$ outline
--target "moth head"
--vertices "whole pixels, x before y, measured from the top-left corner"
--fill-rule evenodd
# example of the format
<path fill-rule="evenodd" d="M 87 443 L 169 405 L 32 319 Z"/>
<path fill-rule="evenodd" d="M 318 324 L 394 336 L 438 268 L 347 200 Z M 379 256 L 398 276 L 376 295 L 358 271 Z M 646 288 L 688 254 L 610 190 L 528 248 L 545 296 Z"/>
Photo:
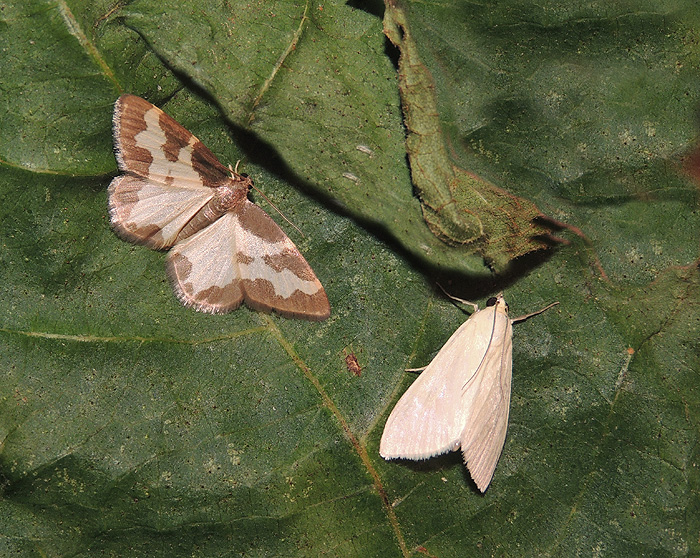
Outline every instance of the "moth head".
<path fill-rule="evenodd" d="M 486 307 L 499 306 L 507 313 L 508 311 L 508 304 L 504 301 L 503 293 L 499 293 L 497 296 L 489 298 L 486 303 Z"/>
<path fill-rule="evenodd" d="M 248 186 L 248 188 L 255 187 L 251 178 L 250 180 L 249 174 L 245 173 L 237 173 L 240 162 L 239 159 L 234 169 L 229 163 L 228 168 L 231 180 L 236 183 L 240 183 Z"/>

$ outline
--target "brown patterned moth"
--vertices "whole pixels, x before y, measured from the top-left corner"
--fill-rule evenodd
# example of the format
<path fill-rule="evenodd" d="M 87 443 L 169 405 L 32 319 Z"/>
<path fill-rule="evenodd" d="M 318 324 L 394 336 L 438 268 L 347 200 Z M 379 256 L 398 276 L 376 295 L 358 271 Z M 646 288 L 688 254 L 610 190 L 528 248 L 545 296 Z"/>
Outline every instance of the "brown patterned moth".
<path fill-rule="evenodd" d="M 113 126 L 116 159 L 123 174 L 114 178 L 108 189 L 110 221 L 117 234 L 128 241 L 155 249 L 170 249 L 167 258 L 167 272 L 178 299 L 186 306 L 202 312 L 223 313 L 236 309 L 244 302 L 255 310 L 274 311 L 286 317 L 322 321 L 330 316 L 330 306 L 325 291 L 309 265 L 293 243 L 272 219 L 259 207 L 246 198 L 253 180 L 226 168 L 194 135 L 157 107 L 142 98 L 132 95 L 122 95 L 115 104 Z"/>

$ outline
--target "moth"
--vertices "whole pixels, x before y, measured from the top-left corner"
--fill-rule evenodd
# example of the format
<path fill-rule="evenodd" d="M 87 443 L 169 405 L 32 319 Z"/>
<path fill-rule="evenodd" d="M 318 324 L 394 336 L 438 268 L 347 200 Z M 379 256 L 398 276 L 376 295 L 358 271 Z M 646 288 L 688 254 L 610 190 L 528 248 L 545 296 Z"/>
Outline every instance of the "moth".
<path fill-rule="evenodd" d="M 458 328 L 432 361 L 402 396 L 392 411 L 385 426 L 380 444 L 380 455 L 386 459 L 400 458 L 418 460 L 461 449 L 465 464 L 479 491 L 485 492 L 491 481 L 505 442 L 508 421 L 512 371 L 512 325 L 539 314 L 557 304 L 556 302 L 536 312 L 512 319 L 508 315 L 508 307 L 501 293 L 487 301 L 486 309 L 479 310 L 477 305 L 460 299 L 456 300 L 473 306 L 475 311 L 463 325 Z"/>
<path fill-rule="evenodd" d="M 202 312 L 223 313 L 236 309 L 244 302 L 255 310 L 274 311 L 286 317 L 324 321 L 330 314 L 330 306 L 324 289 L 309 265 L 290 239 L 264 211 L 246 198 L 253 180 L 227 168 L 190 132 L 156 106 L 135 95 L 123 95 L 115 103 L 113 122 L 115 153 L 119 168 L 124 173 L 113 179 L 108 189 L 109 211 L 112 226 L 119 236 L 131 242 L 155 249 L 168 249 L 166 269 L 177 298 L 186 306 Z"/>

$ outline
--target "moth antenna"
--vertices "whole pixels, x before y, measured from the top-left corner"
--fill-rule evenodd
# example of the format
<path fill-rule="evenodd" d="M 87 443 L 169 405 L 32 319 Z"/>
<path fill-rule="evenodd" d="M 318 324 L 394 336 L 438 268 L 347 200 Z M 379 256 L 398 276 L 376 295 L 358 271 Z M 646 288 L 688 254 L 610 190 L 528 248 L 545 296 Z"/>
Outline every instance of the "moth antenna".
<path fill-rule="evenodd" d="M 468 301 L 461 299 L 450 294 L 438 283 L 436 283 L 440 288 L 446 296 L 447 296 L 453 300 L 459 302 L 463 304 L 472 306 L 474 311 L 478 311 L 478 304 Z"/>
<path fill-rule="evenodd" d="M 279 213 L 282 218 L 296 230 L 297 230 L 302 237 L 305 237 L 304 233 L 291 221 L 284 215 L 266 195 L 253 184 L 252 186 L 270 205 L 273 209 Z"/>
<path fill-rule="evenodd" d="M 305 237 L 304 233 L 292 222 L 285 216 L 265 194 L 252 183 L 251 184 L 252 188 L 256 190 L 270 205 L 274 210 L 278 212 L 281 217 L 291 226 L 296 230 L 297 230 L 302 237 Z M 235 168 L 232 168 L 230 164 L 228 165 L 230 172 L 238 174 L 237 171 L 240 161 L 239 159 L 236 164 Z"/>

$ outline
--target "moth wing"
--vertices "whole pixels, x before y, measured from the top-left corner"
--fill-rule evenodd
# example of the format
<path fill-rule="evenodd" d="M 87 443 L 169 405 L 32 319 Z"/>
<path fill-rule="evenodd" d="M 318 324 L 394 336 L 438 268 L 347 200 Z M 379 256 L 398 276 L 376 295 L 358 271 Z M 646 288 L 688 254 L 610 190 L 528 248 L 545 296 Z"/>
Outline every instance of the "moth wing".
<path fill-rule="evenodd" d="M 188 130 L 159 108 L 142 98 L 132 95 L 123 95 L 116 101 L 113 117 L 113 129 L 116 156 L 120 170 L 166 185 L 176 182 L 180 187 L 198 190 L 215 187 L 226 183 L 229 176 L 228 169 L 221 164 L 213 153 Z"/>
<path fill-rule="evenodd" d="M 244 298 L 239 270 L 235 258 L 235 238 L 236 216 L 232 213 L 226 213 L 213 223 L 175 245 L 168 254 L 166 266 L 174 291 L 183 305 L 207 313 L 223 313 L 231 311 L 239 307 Z"/>
<path fill-rule="evenodd" d="M 475 313 L 457 329 L 432 361 L 402 396 L 392 411 L 386 423 L 380 444 L 380 455 L 387 459 L 395 458 L 424 459 L 459 448 L 468 414 L 463 402 L 463 389 L 478 370 L 487 346 L 481 331 L 493 312 L 491 307 Z"/>
<path fill-rule="evenodd" d="M 115 104 L 113 123 L 115 152 L 119 168 L 127 173 L 113 179 L 108 191 L 111 222 L 115 230 L 127 240 L 154 248 L 168 247 L 174 243 L 178 233 L 189 220 L 213 195 L 213 188 L 227 183 L 229 175 L 227 170 L 206 147 L 189 131 L 157 107 L 135 95 L 122 95 Z"/>
<path fill-rule="evenodd" d="M 113 179 L 108 189 L 109 209 L 111 223 L 115 231 L 124 239 L 156 249 L 171 247 L 175 242 L 178 234 L 190 220 L 213 196 L 213 190 L 205 189 L 197 191 L 187 188 L 180 188 L 174 185 L 166 185 L 132 175 L 126 174 Z"/>
<path fill-rule="evenodd" d="M 247 200 L 236 216 L 235 232 L 236 256 L 246 303 L 254 309 L 266 311 L 272 310 L 284 316 L 312 320 L 324 320 L 330 316 L 330 306 L 325 290 L 309 265 L 294 244 L 274 221 L 261 208 Z"/>
<path fill-rule="evenodd" d="M 228 312 L 238 307 L 243 300 L 252 308 L 266 311 L 273 310 L 285 316 L 315 320 L 325 320 L 330 314 L 330 307 L 325 291 L 308 264 L 292 242 L 265 212 L 250 201 L 245 201 L 240 211 L 227 213 L 212 224 L 173 247 L 168 256 L 168 272 L 177 295 L 183 304 L 204 312 L 217 313 Z"/>
<path fill-rule="evenodd" d="M 498 461 L 503 449 L 507 431 L 511 390 L 512 368 L 512 323 L 505 312 L 495 312 L 491 339 L 477 373 L 463 389 L 463 402 L 466 411 L 465 426 L 460 437 L 460 444 L 465 463 L 475 483 L 481 492 L 485 491 L 490 483 Z"/>

